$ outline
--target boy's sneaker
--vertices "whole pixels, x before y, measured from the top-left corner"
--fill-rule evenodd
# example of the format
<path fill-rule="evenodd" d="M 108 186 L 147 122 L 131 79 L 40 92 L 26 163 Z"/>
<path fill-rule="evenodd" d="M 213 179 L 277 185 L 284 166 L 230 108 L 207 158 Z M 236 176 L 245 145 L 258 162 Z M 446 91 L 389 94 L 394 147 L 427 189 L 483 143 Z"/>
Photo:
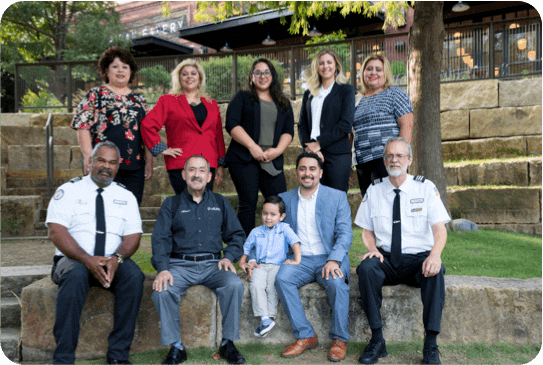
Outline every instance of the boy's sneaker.
<path fill-rule="evenodd" d="M 273 320 L 269 319 L 264 319 L 266 320 L 261 321 L 253 334 L 257 337 L 265 337 L 270 330 L 275 326 L 275 322 Z"/>

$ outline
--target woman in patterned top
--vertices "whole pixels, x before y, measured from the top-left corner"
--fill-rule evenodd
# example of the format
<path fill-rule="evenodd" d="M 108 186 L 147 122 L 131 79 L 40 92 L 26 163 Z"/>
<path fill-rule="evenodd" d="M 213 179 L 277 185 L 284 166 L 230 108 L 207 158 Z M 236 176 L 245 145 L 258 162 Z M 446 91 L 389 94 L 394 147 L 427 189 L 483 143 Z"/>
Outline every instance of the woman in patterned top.
<path fill-rule="evenodd" d="M 91 154 L 94 146 L 100 142 L 111 141 L 119 148 L 121 154 L 118 173 L 114 180 L 122 184 L 135 195 L 139 205 L 142 199 L 145 179 L 150 179 L 153 174 L 153 159 L 149 151 L 144 148 L 140 132 L 140 125 L 148 110 L 144 97 L 130 89 L 127 85 L 134 79 L 137 68 L 134 58 L 130 52 L 125 49 L 116 46 L 108 49 L 104 52 L 98 62 L 99 70 L 106 85 L 92 88 L 82 100 L 78 106 L 71 124 L 72 128 L 77 130 L 79 143 L 84 157 L 83 172 L 88 175 L 91 161 Z"/>
<path fill-rule="evenodd" d="M 389 138 L 398 136 L 402 137 L 410 143 L 412 134 L 413 122 L 413 108 L 409 97 L 405 91 L 399 87 L 391 87 L 393 82 L 391 68 L 386 57 L 376 54 L 371 54 L 365 60 L 361 68 L 363 71 L 362 96 L 356 100 L 353 128 L 355 133 L 354 142 L 356 157 L 356 168 L 362 197 L 373 180 L 388 176 L 383 160 L 384 146 Z"/>

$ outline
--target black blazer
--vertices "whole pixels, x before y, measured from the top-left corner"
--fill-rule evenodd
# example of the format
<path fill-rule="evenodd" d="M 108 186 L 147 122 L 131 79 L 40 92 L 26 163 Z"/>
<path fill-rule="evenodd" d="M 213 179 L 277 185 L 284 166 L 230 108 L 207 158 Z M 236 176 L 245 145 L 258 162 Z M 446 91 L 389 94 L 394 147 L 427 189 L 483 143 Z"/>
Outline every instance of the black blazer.
<path fill-rule="evenodd" d="M 320 136 L 316 138 L 320 142 L 321 150 L 332 154 L 345 154 L 351 152 L 351 144 L 348 136 L 353 127 L 355 104 L 354 88 L 348 84 L 338 84 L 336 81 L 330 94 L 325 98 L 322 109 L 320 124 Z M 311 102 L 313 98 L 308 89 L 304 94 L 303 99 L 298 126 L 298 132 L 302 148 L 305 148 L 305 143 L 311 142 L 312 117 L 311 108 Z"/>
<path fill-rule="evenodd" d="M 227 110 L 225 127 L 227 132 L 231 134 L 232 129 L 240 125 L 254 141 L 258 143 L 260 136 L 261 112 L 260 103 L 255 103 L 251 100 L 250 95 L 247 91 L 240 91 L 229 104 Z M 294 120 L 292 107 L 289 102 L 288 110 L 284 112 L 276 101 L 275 102 L 277 109 L 277 118 L 273 142 L 273 147 L 276 147 L 282 135 L 287 133 L 294 136 Z M 248 149 L 239 143 L 232 139 L 226 153 L 225 160 L 227 165 L 232 163 L 241 162 L 247 163 L 254 160 Z M 284 158 L 282 154 L 272 161 L 276 169 L 283 170 Z"/>

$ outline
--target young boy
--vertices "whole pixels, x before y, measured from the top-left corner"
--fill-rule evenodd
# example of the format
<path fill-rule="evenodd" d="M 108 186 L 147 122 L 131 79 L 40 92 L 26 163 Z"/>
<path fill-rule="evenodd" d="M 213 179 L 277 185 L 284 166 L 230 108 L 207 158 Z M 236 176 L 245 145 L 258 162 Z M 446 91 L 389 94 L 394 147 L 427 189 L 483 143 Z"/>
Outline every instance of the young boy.
<path fill-rule="evenodd" d="M 244 254 L 239 261 L 239 265 L 246 273 L 248 268 L 253 269 L 250 286 L 254 316 L 260 316 L 261 322 L 253 333 L 257 337 L 265 337 L 270 330 L 274 327 L 275 323 L 270 317 L 276 317 L 277 311 L 278 299 L 274 284 L 276 275 L 281 264 L 299 265 L 301 258 L 300 240 L 288 224 L 282 222 L 286 215 L 284 202 L 279 196 L 273 196 L 265 199 L 262 212 L 263 225 L 255 228 L 251 232 L 244 245 Z M 256 261 L 246 262 L 247 258 L 254 246 L 256 250 Z M 287 244 L 291 246 L 294 254 L 294 260 L 286 260 L 288 249 Z"/>

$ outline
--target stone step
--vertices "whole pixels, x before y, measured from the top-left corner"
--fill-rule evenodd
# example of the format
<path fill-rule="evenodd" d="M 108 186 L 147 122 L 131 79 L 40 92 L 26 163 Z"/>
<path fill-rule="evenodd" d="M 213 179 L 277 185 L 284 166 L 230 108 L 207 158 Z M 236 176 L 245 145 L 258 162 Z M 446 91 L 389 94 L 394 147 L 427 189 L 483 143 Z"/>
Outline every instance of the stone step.
<path fill-rule="evenodd" d="M 1 298 L 0 302 L 1 308 L 1 328 L 15 328 L 21 326 L 21 306 L 17 298 Z"/>
<path fill-rule="evenodd" d="M 24 287 L 29 285 L 34 282 L 50 275 L 51 271 L 52 265 L 44 265 L 42 266 L 25 266 L 3 267 L 0 268 L 1 282 L 1 295 L 2 299 L 9 298 L 15 299 L 15 296 L 20 297 Z"/>
<path fill-rule="evenodd" d="M 20 363 L 22 353 L 20 344 L 21 334 L 21 328 L 3 328 L 0 330 L 1 344 L 1 348 L 5 356 L 10 360 L 16 363 Z"/>

